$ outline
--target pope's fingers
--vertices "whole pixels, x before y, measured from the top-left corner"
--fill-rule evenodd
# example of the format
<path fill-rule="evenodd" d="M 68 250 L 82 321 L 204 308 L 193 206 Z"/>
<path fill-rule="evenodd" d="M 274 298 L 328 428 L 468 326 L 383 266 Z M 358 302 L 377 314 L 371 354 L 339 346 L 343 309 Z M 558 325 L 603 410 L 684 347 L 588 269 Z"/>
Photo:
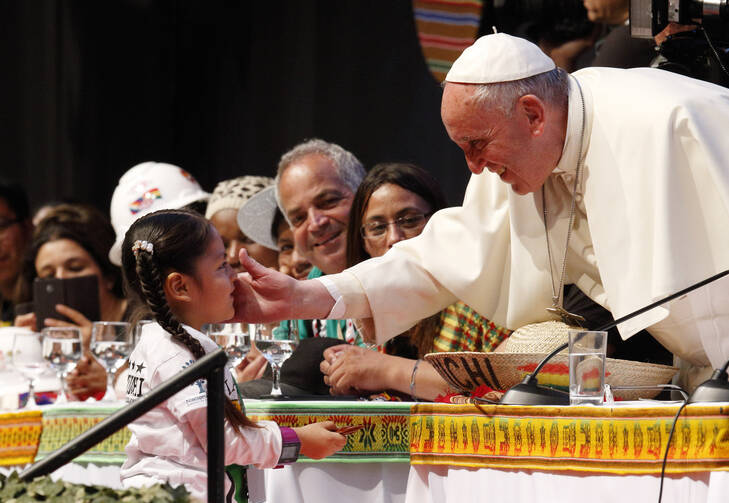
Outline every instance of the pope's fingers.
<path fill-rule="evenodd" d="M 241 248 L 239 254 L 239 258 L 240 264 L 245 270 L 245 272 L 240 274 L 248 273 L 253 281 L 254 280 L 259 277 L 264 275 L 268 272 L 270 272 L 269 269 L 259 263 L 254 259 L 248 255 L 246 248 Z"/>

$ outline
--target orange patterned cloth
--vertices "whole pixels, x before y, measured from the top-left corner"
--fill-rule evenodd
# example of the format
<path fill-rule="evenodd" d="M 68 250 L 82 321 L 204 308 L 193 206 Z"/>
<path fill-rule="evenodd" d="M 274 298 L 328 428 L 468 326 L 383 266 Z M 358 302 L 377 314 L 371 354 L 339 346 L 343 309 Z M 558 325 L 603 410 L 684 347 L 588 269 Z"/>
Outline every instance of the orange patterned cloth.
<path fill-rule="evenodd" d="M 551 471 L 568 470 L 620 474 L 659 474 L 671 426 L 678 406 L 633 407 L 542 407 L 483 405 L 418 404 L 412 407 L 410 420 L 411 464 L 427 464 L 476 467 L 531 469 Z M 718 470 L 729 470 L 729 407 L 725 405 L 690 405 L 681 412 L 668 454 L 667 473 Z"/>
<path fill-rule="evenodd" d="M 42 413 L 38 410 L 0 414 L 0 466 L 10 466 L 30 464 L 34 461 L 42 429 Z"/>

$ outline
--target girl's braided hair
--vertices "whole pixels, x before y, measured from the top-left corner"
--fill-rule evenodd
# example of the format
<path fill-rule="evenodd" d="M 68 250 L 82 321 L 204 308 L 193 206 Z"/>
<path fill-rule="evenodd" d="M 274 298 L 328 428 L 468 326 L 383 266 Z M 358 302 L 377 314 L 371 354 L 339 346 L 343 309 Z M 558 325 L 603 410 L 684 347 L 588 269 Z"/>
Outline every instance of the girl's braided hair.
<path fill-rule="evenodd" d="M 125 288 L 128 296 L 136 298 L 137 304 L 146 307 L 145 311 L 153 316 L 162 328 L 168 332 L 174 340 L 184 346 L 198 359 L 206 354 L 202 345 L 188 332 L 170 309 L 163 289 L 163 279 L 171 270 L 195 277 L 195 262 L 206 250 L 211 235 L 211 224 L 199 214 L 184 210 L 160 210 L 144 216 L 134 222 L 126 234 L 122 249 L 122 263 Z M 224 412 L 226 419 L 239 431 L 244 426 L 258 426 L 248 418 L 230 401 L 226 399 Z M 144 241 L 152 244 L 151 252 L 142 247 L 133 252 L 134 243 Z M 140 319 L 145 315 L 139 312 L 134 319 Z"/>

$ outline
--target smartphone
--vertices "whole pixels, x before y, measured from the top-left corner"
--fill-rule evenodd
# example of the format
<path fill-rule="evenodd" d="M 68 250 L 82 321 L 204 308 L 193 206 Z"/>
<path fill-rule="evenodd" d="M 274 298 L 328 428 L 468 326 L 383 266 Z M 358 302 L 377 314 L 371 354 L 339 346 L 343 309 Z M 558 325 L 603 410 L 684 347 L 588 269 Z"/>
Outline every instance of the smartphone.
<path fill-rule="evenodd" d="M 52 318 L 72 322 L 69 319 L 57 312 L 55 306 L 59 303 L 81 312 L 89 321 L 98 321 L 100 317 L 98 286 L 98 278 L 94 275 L 70 278 L 36 278 L 33 287 L 33 307 L 36 315 L 37 329 L 41 331 L 45 324 L 45 318 Z"/>

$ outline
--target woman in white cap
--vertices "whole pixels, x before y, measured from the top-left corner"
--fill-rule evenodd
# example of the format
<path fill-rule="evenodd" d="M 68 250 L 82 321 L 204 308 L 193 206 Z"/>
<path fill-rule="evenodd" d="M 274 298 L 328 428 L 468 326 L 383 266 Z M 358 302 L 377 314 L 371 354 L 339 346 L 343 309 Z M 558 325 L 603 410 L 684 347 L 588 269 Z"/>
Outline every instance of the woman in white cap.
<path fill-rule="evenodd" d="M 253 196 L 274 183 L 272 178 L 259 176 L 243 176 L 236 178 L 219 182 L 215 188 L 208 204 L 205 216 L 216 228 L 222 237 L 226 251 L 228 262 L 236 272 L 241 272 L 238 256 L 241 248 L 246 248 L 248 254 L 264 266 L 276 268 L 278 263 L 278 254 L 277 250 L 258 243 L 242 232 L 237 221 L 238 210 Z"/>

